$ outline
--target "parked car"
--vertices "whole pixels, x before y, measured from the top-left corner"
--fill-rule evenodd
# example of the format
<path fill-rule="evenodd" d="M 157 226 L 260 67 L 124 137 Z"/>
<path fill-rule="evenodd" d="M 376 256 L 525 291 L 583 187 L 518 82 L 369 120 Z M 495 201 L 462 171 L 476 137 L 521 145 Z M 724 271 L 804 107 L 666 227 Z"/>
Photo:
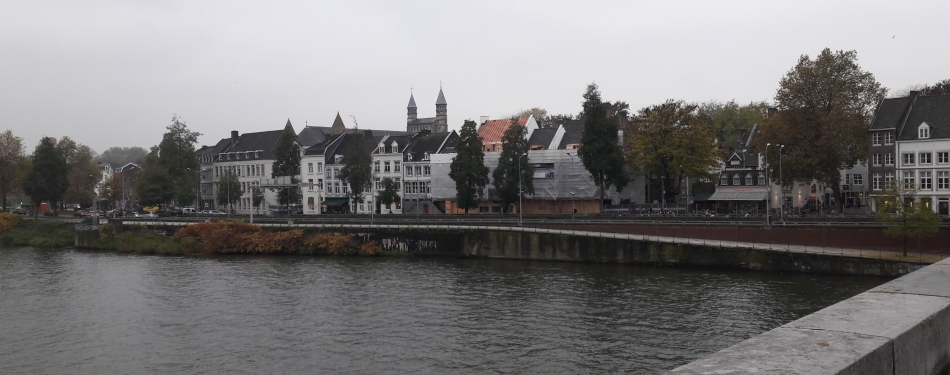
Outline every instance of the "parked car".
<path fill-rule="evenodd" d="M 44 216 L 57 216 L 57 213 L 52 210 L 48 210 L 44 211 Z"/>
<path fill-rule="evenodd" d="M 81 210 L 81 209 L 73 212 L 73 216 L 78 217 L 84 217 L 89 216 L 89 212 L 86 210 Z"/>
<path fill-rule="evenodd" d="M 27 213 L 28 212 L 24 209 L 19 207 L 12 212 L 15 214 L 22 215 L 26 215 Z"/>
<path fill-rule="evenodd" d="M 154 212 L 147 212 L 141 215 L 144 218 L 156 218 L 159 216 Z"/>

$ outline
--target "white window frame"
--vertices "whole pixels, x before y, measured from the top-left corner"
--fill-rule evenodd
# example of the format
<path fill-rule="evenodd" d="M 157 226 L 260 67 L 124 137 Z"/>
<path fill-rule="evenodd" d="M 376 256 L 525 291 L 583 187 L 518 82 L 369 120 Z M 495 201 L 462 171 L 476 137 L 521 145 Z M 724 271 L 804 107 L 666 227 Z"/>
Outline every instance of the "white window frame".
<path fill-rule="evenodd" d="M 882 185 L 883 179 L 881 174 L 879 173 L 874 173 L 872 179 L 872 189 L 875 190 L 882 190 Z"/>
<path fill-rule="evenodd" d="M 884 135 L 884 144 L 886 145 L 890 145 L 894 144 L 894 136 L 892 132 L 885 132 Z"/>
<path fill-rule="evenodd" d="M 950 171 L 937 171 L 937 190 L 950 190 Z"/>
<path fill-rule="evenodd" d="M 881 133 L 877 132 L 872 134 L 872 145 L 876 146 L 880 146 L 882 144 L 882 140 Z"/>
<path fill-rule="evenodd" d="M 920 171 L 919 176 L 919 190 L 933 190 L 932 181 L 932 171 Z"/>
<path fill-rule="evenodd" d="M 882 162 L 882 154 L 878 153 L 874 153 L 872 156 L 872 165 L 876 166 L 880 166 Z"/>
<path fill-rule="evenodd" d="M 916 155 L 915 153 L 911 152 L 909 153 L 903 153 L 902 156 L 902 165 L 905 166 L 909 166 L 916 165 L 915 159 Z"/>
<path fill-rule="evenodd" d="M 920 152 L 918 156 L 918 163 L 921 164 L 932 164 L 933 160 L 933 156 L 932 152 Z"/>
<path fill-rule="evenodd" d="M 884 156 L 884 165 L 887 166 L 894 165 L 894 154 L 892 153 L 885 153 Z"/>

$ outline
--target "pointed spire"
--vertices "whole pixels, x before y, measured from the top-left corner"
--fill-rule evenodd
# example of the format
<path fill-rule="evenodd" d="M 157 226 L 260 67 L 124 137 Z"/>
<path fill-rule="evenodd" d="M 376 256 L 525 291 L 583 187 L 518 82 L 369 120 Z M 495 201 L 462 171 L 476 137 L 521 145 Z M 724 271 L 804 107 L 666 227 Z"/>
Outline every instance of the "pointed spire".
<path fill-rule="evenodd" d="M 409 103 L 407 107 L 408 108 L 417 108 L 417 106 L 414 100 L 414 96 L 411 94 Z"/>
<path fill-rule="evenodd" d="M 290 122 L 289 117 L 285 126 L 286 127 L 292 127 L 291 120 Z"/>
<path fill-rule="evenodd" d="M 335 119 L 332 124 L 331 129 L 331 133 L 332 135 L 341 134 L 345 132 L 345 124 L 344 124 L 340 115 L 338 111 Z"/>
<path fill-rule="evenodd" d="M 442 90 L 440 86 L 440 91 L 437 100 L 436 105 L 446 105 L 447 103 Z"/>

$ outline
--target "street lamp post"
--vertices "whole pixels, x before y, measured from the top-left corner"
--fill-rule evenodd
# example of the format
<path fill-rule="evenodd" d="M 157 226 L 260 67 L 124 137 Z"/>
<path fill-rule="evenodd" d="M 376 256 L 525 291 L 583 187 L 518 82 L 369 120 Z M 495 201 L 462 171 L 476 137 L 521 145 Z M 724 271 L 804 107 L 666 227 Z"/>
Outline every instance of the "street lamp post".
<path fill-rule="evenodd" d="M 771 191 L 770 170 L 771 172 L 770 166 L 768 162 L 768 150 L 772 143 L 767 143 L 766 147 L 765 158 L 765 163 L 767 183 L 767 188 L 768 194 L 766 202 L 767 203 L 766 216 L 766 225 L 770 224 L 769 220 L 771 213 L 770 214 L 771 206 Z"/>
<path fill-rule="evenodd" d="M 572 199 L 572 218 L 575 217 L 576 213 L 575 198 L 575 193 L 576 192 L 572 191 L 570 192 Z M 567 151 L 567 155 L 572 158 L 571 159 L 571 171 L 573 174 L 574 170 L 574 155 Z"/>
<path fill-rule="evenodd" d="M 527 154 L 522 154 L 524 155 L 519 156 L 518 160 L 519 180 L 519 216 L 518 227 L 523 226 L 523 177 L 521 165 L 521 159 L 527 156 Z"/>
<path fill-rule="evenodd" d="M 782 158 L 785 145 L 777 144 L 780 149 L 779 155 L 780 167 L 780 176 L 779 180 L 781 196 L 780 209 L 780 219 L 784 225 L 784 188 L 782 172 Z"/>

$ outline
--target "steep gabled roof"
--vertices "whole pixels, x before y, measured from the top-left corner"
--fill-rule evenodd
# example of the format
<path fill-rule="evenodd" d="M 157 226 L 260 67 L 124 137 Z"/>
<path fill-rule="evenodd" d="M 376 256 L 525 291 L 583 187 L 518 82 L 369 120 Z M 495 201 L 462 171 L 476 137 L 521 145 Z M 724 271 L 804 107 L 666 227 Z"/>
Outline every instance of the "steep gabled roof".
<path fill-rule="evenodd" d="M 275 130 L 271 131 L 241 134 L 236 143 L 232 146 L 227 148 L 224 152 L 229 153 L 248 153 L 241 160 L 274 159 L 274 152 L 283 130 Z M 262 151 L 258 155 L 256 151 Z"/>
<path fill-rule="evenodd" d="M 385 153 L 392 153 L 390 147 L 393 142 L 396 142 L 399 147 L 398 148 L 397 152 L 403 152 L 410 145 L 413 135 L 407 134 L 402 135 L 385 135 L 381 140 L 377 142 L 377 147 L 380 142 L 384 142 L 385 149 Z M 373 150 L 373 154 L 379 154 L 378 147 Z M 377 133 L 374 131 L 374 135 Z"/>
<path fill-rule="evenodd" d="M 478 129 L 478 134 L 481 139 L 483 144 L 501 143 L 501 139 L 505 131 L 514 124 L 521 126 L 525 125 L 528 119 L 529 118 L 519 118 L 516 122 L 509 119 L 489 120 L 482 124 Z"/>
<path fill-rule="evenodd" d="M 446 148 L 450 147 L 453 148 L 457 146 L 458 140 L 457 132 L 453 131 L 448 133 L 420 133 L 413 138 L 411 144 L 405 154 L 408 156 L 404 157 L 406 161 L 419 161 L 423 160 L 426 153 L 430 155 L 442 152 Z M 408 155 L 411 155 L 411 159 L 409 159 Z"/>
<path fill-rule="evenodd" d="M 572 144 L 580 144 L 582 139 L 584 124 L 582 120 L 572 120 L 567 122 L 562 125 L 565 129 L 565 133 L 559 145 L 558 144 L 558 149 L 565 149 L 567 145 Z"/>
<path fill-rule="evenodd" d="M 894 98 L 884 99 L 879 105 L 869 130 L 897 129 L 901 125 L 908 108 L 912 103 L 914 98 L 910 97 L 903 97 L 899 98 Z"/>
<path fill-rule="evenodd" d="M 544 148 L 542 149 L 547 149 L 554 138 L 558 128 L 542 128 L 534 131 L 530 137 L 528 141 L 529 147 L 534 147 L 539 146 Z"/>
<path fill-rule="evenodd" d="M 918 139 L 917 131 L 919 126 L 925 122 L 932 127 L 929 139 L 940 138 L 950 138 L 950 95 L 940 95 L 938 96 L 919 96 L 913 102 L 909 113 L 906 117 L 906 121 L 902 132 L 898 137 L 899 140 L 914 140 Z"/>
<path fill-rule="evenodd" d="M 411 94 L 409 102 L 407 106 L 407 108 L 417 108 L 416 104 L 414 100 L 414 96 Z"/>

